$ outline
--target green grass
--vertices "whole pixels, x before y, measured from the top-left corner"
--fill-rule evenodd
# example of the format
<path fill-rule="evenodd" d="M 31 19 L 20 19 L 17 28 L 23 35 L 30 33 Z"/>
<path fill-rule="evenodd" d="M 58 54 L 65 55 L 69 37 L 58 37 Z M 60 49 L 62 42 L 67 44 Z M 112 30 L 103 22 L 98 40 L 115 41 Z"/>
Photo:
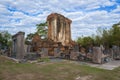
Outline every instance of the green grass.
<path fill-rule="evenodd" d="M 47 58 L 40 58 L 36 61 L 41 62 L 50 62 L 50 59 L 46 57 Z"/>
<path fill-rule="evenodd" d="M 74 79 L 78 76 L 89 76 L 89 75 L 93 77 L 89 80 L 120 80 L 120 67 L 115 69 L 116 70 L 106 70 L 95 68 L 90 67 L 85 65 L 80 65 L 73 63 L 68 62 L 70 61 L 57 62 L 59 63 L 55 62 L 48 62 L 41 64 L 36 64 L 24 63 L 20 64 L 22 63 L 16 63 L 10 60 L 6 60 L 4 57 L 0 57 L 0 80 L 76 80 Z"/>

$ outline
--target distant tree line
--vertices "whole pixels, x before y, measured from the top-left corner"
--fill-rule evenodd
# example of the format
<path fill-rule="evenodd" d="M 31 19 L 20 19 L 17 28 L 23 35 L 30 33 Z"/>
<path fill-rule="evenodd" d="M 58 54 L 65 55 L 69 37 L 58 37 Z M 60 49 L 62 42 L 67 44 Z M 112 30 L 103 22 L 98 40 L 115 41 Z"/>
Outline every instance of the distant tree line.
<path fill-rule="evenodd" d="M 113 25 L 111 29 L 107 30 L 105 29 L 98 29 L 97 32 L 99 34 L 95 35 L 86 37 L 80 37 L 77 39 L 77 43 L 78 43 L 85 47 L 90 46 L 88 45 L 100 46 L 101 44 L 109 47 L 113 47 L 111 46 L 114 45 L 120 46 L 120 22 L 118 23 Z"/>

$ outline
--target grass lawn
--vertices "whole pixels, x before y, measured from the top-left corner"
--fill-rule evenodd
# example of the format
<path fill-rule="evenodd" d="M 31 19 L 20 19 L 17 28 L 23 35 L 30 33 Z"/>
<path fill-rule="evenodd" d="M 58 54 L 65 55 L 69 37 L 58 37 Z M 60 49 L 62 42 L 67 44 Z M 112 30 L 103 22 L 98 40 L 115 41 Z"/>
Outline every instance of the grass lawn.
<path fill-rule="evenodd" d="M 120 80 L 120 67 L 116 69 L 112 70 L 106 70 L 94 68 L 84 65 L 80 65 L 73 63 L 68 62 L 70 61 L 56 62 L 48 62 L 41 64 L 37 64 L 33 63 L 35 64 L 27 63 L 16 63 L 10 60 L 5 59 L 5 58 L 0 56 L 0 80 Z M 86 76 L 90 76 L 89 79 L 85 79 Z M 75 79 L 80 76 L 80 78 L 84 78 L 82 79 Z"/>

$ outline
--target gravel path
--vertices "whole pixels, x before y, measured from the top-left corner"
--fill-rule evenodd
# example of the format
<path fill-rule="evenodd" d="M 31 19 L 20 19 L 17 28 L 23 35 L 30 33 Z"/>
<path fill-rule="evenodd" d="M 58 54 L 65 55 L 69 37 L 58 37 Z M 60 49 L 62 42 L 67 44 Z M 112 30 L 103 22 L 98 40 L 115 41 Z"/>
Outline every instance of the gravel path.
<path fill-rule="evenodd" d="M 107 63 L 101 64 L 97 64 L 84 62 L 76 62 L 79 63 L 83 65 L 87 65 L 93 67 L 99 68 L 103 69 L 112 70 L 118 67 L 120 67 L 120 60 L 113 60 L 115 61 L 111 61 Z"/>

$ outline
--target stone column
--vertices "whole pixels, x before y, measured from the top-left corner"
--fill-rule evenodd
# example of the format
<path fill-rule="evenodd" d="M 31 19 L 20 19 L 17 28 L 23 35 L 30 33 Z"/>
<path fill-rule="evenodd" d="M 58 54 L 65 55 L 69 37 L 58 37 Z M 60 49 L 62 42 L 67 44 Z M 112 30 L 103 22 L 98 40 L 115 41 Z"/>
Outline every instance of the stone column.
<path fill-rule="evenodd" d="M 93 47 L 93 62 L 95 63 L 99 63 L 99 65 L 102 61 L 101 62 L 102 56 L 102 52 L 100 47 Z"/>
<path fill-rule="evenodd" d="M 55 17 L 54 20 L 54 39 L 56 43 L 57 41 L 57 34 L 58 36 L 57 27 L 57 17 Z"/>
<path fill-rule="evenodd" d="M 70 36 L 67 35 L 70 35 L 69 27 L 70 29 L 69 24 L 70 23 L 66 22 L 66 43 L 68 44 L 70 40 Z"/>
<path fill-rule="evenodd" d="M 50 19 L 48 22 L 47 20 L 47 25 L 49 25 L 48 30 L 47 36 L 48 38 L 52 35 L 50 34 L 51 28 L 51 24 Z"/>
<path fill-rule="evenodd" d="M 26 33 L 22 32 L 18 32 L 17 34 L 13 35 L 13 52 L 17 59 L 23 59 L 25 55 L 25 51 L 24 38 L 24 34 Z"/>

